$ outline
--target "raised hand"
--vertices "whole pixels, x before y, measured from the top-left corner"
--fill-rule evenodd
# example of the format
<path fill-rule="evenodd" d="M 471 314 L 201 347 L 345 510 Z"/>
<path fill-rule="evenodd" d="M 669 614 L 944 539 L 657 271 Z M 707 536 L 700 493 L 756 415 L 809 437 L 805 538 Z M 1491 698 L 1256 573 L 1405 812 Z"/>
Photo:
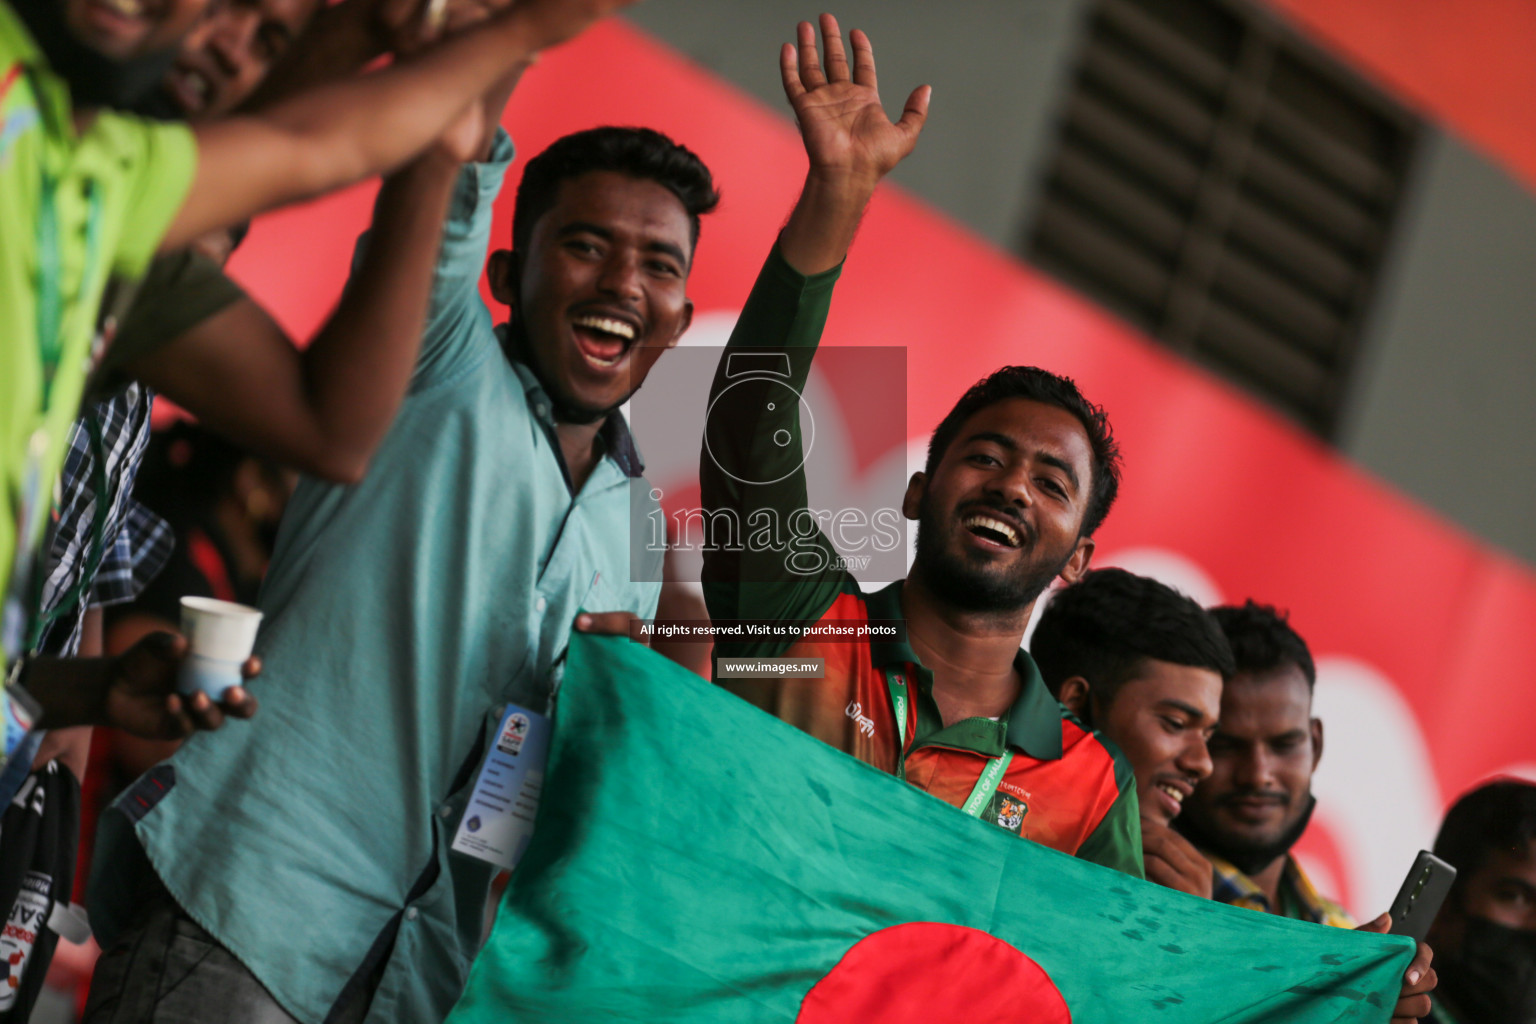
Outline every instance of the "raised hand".
<path fill-rule="evenodd" d="M 797 25 L 798 44 L 783 44 L 779 60 L 785 93 L 794 109 L 813 173 L 848 175 L 871 186 L 912 152 L 927 116 L 931 88 L 923 85 L 911 92 L 899 121 L 890 122 L 881 104 L 871 43 L 864 33 L 855 29 L 850 36 L 853 60 L 850 67 L 837 21 L 831 14 L 820 15 L 824 61 L 819 61 L 814 29 L 808 21 Z"/>
<path fill-rule="evenodd" d="M 409 55 L 440 39 L 450 37 L 476 25 L 510 6 L 513 0 L 378 0 L 376 11 L 377 28 L 388 50 L 398 55 Z"/>
<path fill-rule="evenodd" d="M 531 41 L 535 50 L 542 50 L 570 40 L 598 20 L 638 1 L 636 0 L 516 0 L 509 13 L 527 27 L 529 34 L 525 37 Z"/>
<path fill-rule="evenodd" d="M 852 33 L 853 64 L 850 68 L 836 19 L 825 13 L 821 18 L 825 66 L 818 60 L 814 29 L 808 22 L 797 26 L 798 44 L 784 44 L 779 57 L 785 93 L 794 109 L 810 163 L 805 187 L 779 239 L 780 253 L 791 267 L 804 274 L 818 274 L 838 266 L 847 254 L 864 211 L 880 179 L 912 151 L 926 118 L 931 91 L 926 85 L 913 91 L 898 122 L 889 121 L 880 103 L 872 47 L 863 32 Z"/>

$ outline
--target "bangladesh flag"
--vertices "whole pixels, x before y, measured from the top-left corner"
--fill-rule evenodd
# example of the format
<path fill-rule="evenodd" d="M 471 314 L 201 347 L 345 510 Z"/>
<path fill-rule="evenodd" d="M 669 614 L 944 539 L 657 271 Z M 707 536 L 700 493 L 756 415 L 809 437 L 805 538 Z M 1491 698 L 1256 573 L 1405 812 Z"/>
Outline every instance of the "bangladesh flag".
<path fill-rule="evenodd" d="M 1410 939 L 1338 930 L 1203 901 L 1023 841 L 813 739 L 628 640 L 572 635 L 536 830 L 449 1024 L 606 1021 L 791 1022 L 830 1024 L 1145 1022 L 1387 1022 L 1413 949 Z"/>

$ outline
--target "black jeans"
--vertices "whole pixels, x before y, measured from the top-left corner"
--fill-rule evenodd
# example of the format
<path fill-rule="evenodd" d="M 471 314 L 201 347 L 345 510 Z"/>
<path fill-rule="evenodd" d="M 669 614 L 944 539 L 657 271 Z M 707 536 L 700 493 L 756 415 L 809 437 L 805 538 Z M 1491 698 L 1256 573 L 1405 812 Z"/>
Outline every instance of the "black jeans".
<path fill-rule="evenodd" d="M 186 914 L 164 889 L 147 901 L 134 922 L 96 964 L 83 1024 L 299 1024 L 240 961 Z M 350 1005 L 332 1012 L 327 1019 L 335 1024 L 356 1024 L 365 1018 L 371 994 L 367 990 Z"/>

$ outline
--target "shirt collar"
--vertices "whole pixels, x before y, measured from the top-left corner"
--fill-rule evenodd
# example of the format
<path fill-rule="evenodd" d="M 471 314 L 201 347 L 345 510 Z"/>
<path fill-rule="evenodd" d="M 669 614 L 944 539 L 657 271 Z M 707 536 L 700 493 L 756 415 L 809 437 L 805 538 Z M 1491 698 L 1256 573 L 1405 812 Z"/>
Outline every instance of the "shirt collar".
<path fill-rule="evenodd" d="M 1282 908 L 1273 907 L 1262 889 L 1249 877 L 1228 861 L 1208 851 L 1201 850 L 1213 868 L 1213 899 L 1226 903 L 1235 903 L 1278 914 Z M 1320 894 L 1294 857 L 1287 853 L 1281 881 L 1282 890 L 1288 888 L 1295 900 L 1314 922 L 1346 927 L 1342 922 L 1347 919 L 1341 908 Z"/>
<path fill-rule="evenodd" d="M 1061 707 L 1050 694 L 1033 660 L 1021 647 L 1013 662 L 1023 682 L 1019 695 L 1007 713 L 1006 742 L 1038 760 L 1059 760 L 1063 754 Z M 870 640 L 870 648 L 872 663 L 878 667 L 910 663 L 921 668 L 922 664 L 910 645 L 903 629 L 898 638 Z M 904 581 L 899 580 L 864 598 L 870 620 L 899 620 L 903 618 L 900 602 L 901 587 Z"/>
<path fill-rule="evenodd" d="M 609 413 L 599 431 L 599 436 L 604 444 L 604 454 L 613 460 L 626 477 L 638 478 L 643 475 L 645 467 L 640 453 L 625 419 L 616 408 Z M 495 330 L 510 363 L 522 382 L 530 409 L 543 425 L 552 429 L 555 425 L 552 402 L 529 366 L 514 356 L 506 344 L 506 324 L 497 326 Z"/>
<path fill-rule="evenodd" d="M 1247 876 L 1228 861 L 1206 850 L 1201 850 L 1213 869 L 1213 898 L 1219 902 L 1230 903 L 1239 902 L 1260 904 L 1254 908 L 1268 910 L 1268 900 L 1262 889 Z"/>

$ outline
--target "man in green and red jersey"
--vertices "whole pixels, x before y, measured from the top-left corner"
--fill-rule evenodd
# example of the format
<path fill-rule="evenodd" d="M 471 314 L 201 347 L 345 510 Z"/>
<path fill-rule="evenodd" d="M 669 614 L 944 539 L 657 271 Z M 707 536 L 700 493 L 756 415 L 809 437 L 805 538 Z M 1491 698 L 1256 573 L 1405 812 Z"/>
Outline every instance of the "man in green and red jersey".
<path fill-rule="evenodd" d="M 797 403 L 770 400 L 785 386 L 803 390 L 843 259 L 876 183 L 912 150 L 927 111 L 927 89 L 914 91 L 899 122 L 891 124 L 880 107 L 869 40 L 854 32 L 851 71 L 835 20 L 822 17 L 826 70 L 819 65 L 812 26 L 800 24 L 798 45 L 783 48 L 780 70 L 811 161 L 805 188 L 749 298 L 716 378 L 711 400 L 729 385 L 736 390 L 709 416 L 700 480 L 711 542 L 706 547 L 703 589 L 716 620 L 905 620 L 905 637 L 871 642 L 717 642 L 716 657 L 785 655 L 824 658 L 824 678 L 731 681 L 717 661 L 716 680 L 786 721 L 991 823 L 1047 845 L 1141 877 L 1143 872 L 1134 779 L 1124 758 L 1072 719 L 1050 695 L 1020 643 L 1036 598 L 1056 576 L 1073 581 L 1088 569 L 1093 534 L 1116 496 L 1119 457 L 1103 412 L 1085 400 L 1070 381 L 1031 367 L 1006 367 L 967 392 L 933 435 L 926 470 L 911 477 L 902 512 L 919 523 L 917 561 L 908 579 L 865 597 L 819 531 L 798 530 L 793 553 L 715 543 L 729 524 L 752 524 L 755 513 L 793 524 L 808 522 Z M 739 349 L 774 352 L 791 376 L 729 379 L 728 360 Z M 818 545 L 824 558 L 802 557 Z"/>
<path fill-rule="evenodd" d="M 1124 753 L 1136 774 L 1146 875 L 1149 880 L 1207 899 L 1211 897 L 1211 868 L 1200 852 L 1170 827 L 1186 800 L 1213 769 L 1207 743 L 1218 719 L 1224 679 L 1235 671 L 1232 652 L 1218 622 L 1195 601 L 1160 582 L 1116 568 L 1093 570 L 1077 583 L 1054 592 L 1035 626 L 1029 648 L 1051 693 L 1084 724 L 1099 731 Z"/>

